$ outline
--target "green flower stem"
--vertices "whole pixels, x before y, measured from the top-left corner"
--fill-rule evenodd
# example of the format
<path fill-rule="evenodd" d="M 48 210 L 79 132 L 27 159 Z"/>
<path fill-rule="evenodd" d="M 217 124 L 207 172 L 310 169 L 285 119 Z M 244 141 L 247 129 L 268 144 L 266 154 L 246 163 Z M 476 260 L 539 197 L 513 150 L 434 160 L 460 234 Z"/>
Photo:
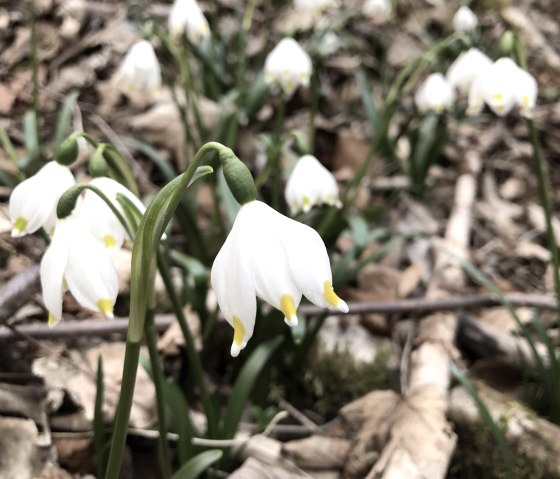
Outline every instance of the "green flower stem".
<path fill-rule="evenodd" d="M 157 254 L 158 269 L 162 278 L 167 292 L 172 304 L 172 307 L 177 318 L 186 342 L 186 349 L 189 360 L 193 370 L 193 375 L 200 394 L 202 403 L 206 414 L 208 425 L 208 430 L 207 432 L 210 437 L 216 437 L 218 419 L 209 393 L 204 380 L 203 370 L 200 358 L 196 351 L 195 342 L 189 327 L 180 302 L 174 287 L 171 276 L 170 267 L 166 257 L 162 253 L 161 248 Z"/>
<path fill-rule="evenodd" d="M 273 145 L 269 154 L 268 160 L 263 170 L 255 181 L 257 189 L 265 183 L 270 176 L 272 176 L 272 205 L 274 209 L 279 210 L 280 200 L 280 186 L 282 178 L 280 163 L 283 143 L 282 136 L 284 130 L 284 126 L 286 105 L 286 99 L 282 94 L 279 101 L 273 137 Z"/>
<path fill-rule="evenodd" d="M 560 259 L 552 222 L 552 210 L 548 188 L 547 176 L 545 170 L 545 165 L 540 145 L 538 133 L 534 125 L 533 120 L 528 118 L 527 123 L 528 128 L 533 150 L 533 163 L 538 183 L 538 189 L 540 198 L 545 215 L 546 221 L 546 233 L 548 242 L 552 257 L 554 286 L 556 295 L 558 311 L 558 320 L 560 324 Z"/>
<path fill-rule="evenodd" d="M 172 466 L 170 449 L 167 439 L 168 428 L 165 408 L 164 385 L 163 387 L 164 378 L 163 371 L 159 360 L 159 356 L 157 346 L 157 334 L 154 324 L 154 313 L 153 309 L 149 309 L 146 315 L 145 332 L 146 340 L 149 352 L 152 373 L 156 396 L 156 403 L 158 418 L 158 429 L 159 433 L 158 444 L 162 473 L 164 478 L 169 478 L 172 474 Z"/>
<path fill-rule="evenodd" d="M 310 90 L 311 94 L 311 105 L 308 129 L 308 143 L 309 153 L 313 153 L 314 149 L 315 133 L 315 119 L 318 112 L 320 92 L 320 86 L 318 73 L 316 67 L 313 71 L 311 78 Z"/>
<path fill-rule="evenodd" d="M 140 341 L 132 342 L 127 340 L 126 345 L 122 379 L 118 404 L 116 409 L 114 425 L 110 451 L 105 479 L 118 479 L 119 477 L 122 458 L 126 442 L 126 438 L 134 392 L 140 349 Z"/>
<path fill-rule="evenodd" d="M 148 207 L 139 226 L 132 251 L 131 294 L 129 321 L 122 386 L 116 413 L 111 449 L 105 479 L 118 479 L 121 466 L 134 390 L 135 380 L 137 372 L 140 343 L 143 336 L 149 297 L 153 289 L 154 271 L 158 246 L 161 236 L 174 213 L 185 191 L 191 182 L 204 155 L 212 149 L 222 153 L 227 148 L 217 142 L 209 142 L 200 148 L 184 173 L 173 180 L 161 190 Z"/>
<path fill-rule="evenodd" d="M 29 23 L 31 36 L 30 40 L 32 68 L 32 93 L 33 109 L 35 114 L 36 136 L 38 142 L 40 142 L 39 129 L 40 108 L 39 89 L 39 77 L 38 73 L 39 67 L 39 62 L 37 48 L 37 39 L 36 16 L 34 0 L 28 0 L 29 19 Z M 39 144 L 39 153 L 41 150 Z"/>

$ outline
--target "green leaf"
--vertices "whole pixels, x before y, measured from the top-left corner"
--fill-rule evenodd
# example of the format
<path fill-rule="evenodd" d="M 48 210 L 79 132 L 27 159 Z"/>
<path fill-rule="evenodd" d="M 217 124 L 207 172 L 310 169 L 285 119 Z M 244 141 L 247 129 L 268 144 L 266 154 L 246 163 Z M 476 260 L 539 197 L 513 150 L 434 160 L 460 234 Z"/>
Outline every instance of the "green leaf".
<path fill-rule="evenodd" d="M 24 141 L 27 152 L 28 157 L 31 163 L 37 161 L 40 157 L 40 152 L 39 139 L 37 135 L 38 130 L 37 127 L 37 119 L 35 113 L 32 111 L 27 111 L 24 116 Z"/>
<path fill-rule="evenodd" d="M 184 463 L 193 455 L 194 449 L 191 439 L 197 435 L 189 415 L 189 407 L 187 399 L 177 383 L 169 377 L 164 384 L 164 389 L 167 405 L 169 409 L 170 426 L 171 430 L 175 432 L 179 435 L 178 448 L 181 463 Z"/>
<path fill-rule="evenodd" d="M 168 182 L 174 179 L 177 175 L 177 173 L 171 165 L 161 156 L 157 150 L 147 143 L 143 142 L 131 137 L 122 138 L 126 146 L 133 148 L 143 154 L 157 166 L 163 175 L 166 181 Z"/>
<path fill-rule="evenodd" d="M 215 449 L 203 452 L 194 457 L 182 466 L 172 477 L 172 479 L 195 479 L 201 475 L 207 468 L 221 459 L 223 454 L 224 453 L 220 450 Z"/>
<path fill-rule="evenodd" d="M 506 467 L 506 478 L 515 479 L 513 457 L 507 443 L 503 432 L 499 429 L 486 406 L 471 382 L 457 366 L 455 363 L 451 362 L 450 365 L 451 372 L 454 376 L 471 396 L 476 404 L 482 421 L 489 429 L 495 440 Z"/>
<path fill-rule="evenodd" d="M 9 159 L 14 165 L 18 166 L 19 156 L 16 151 L 3 124 L 0 122 L 0 142 Z"/>
<path fill-rule="evenodd" d="M 378 130 L 380 124 L 380 120 L 379 113 L 376 108 L 373 102 L 371 94 L 365 73 L 361 68 L 355 75 L 357 84 L 366 113 L 372 129 L 374 132 Z"/>
<path fill-rule="evenodd" d="M 79 91 L 72 91 L 64 100 L 62 107 L 58 116 L 55 134 L 54 137 L 53 151 L 55 152 L 67 135 L 70 125 L 73 110 L 75 106 L 79 95 Z"/>
<path fill-rule="evenodd" d="M 232 226 L 236 216 L 240 208 L 239 203 L 235 199 L 228 186 L 223 173 L 223 168 L 218 173 L 218 186 L 223 203 L 225 208 L 226 214 L 226 230 L 229 231 Z"/>
<path fill-rule="evenodd" d="M 225 418 L 222 430 L 222 437 L 226 439 L 233 438 L 236 431 L 244 409 L 257 379 L 260 374 L 273 354 L 283 341 L 284 337 L 276 337 L 258 346 L 251 355 L 239 373 L 225 411 Z"/>

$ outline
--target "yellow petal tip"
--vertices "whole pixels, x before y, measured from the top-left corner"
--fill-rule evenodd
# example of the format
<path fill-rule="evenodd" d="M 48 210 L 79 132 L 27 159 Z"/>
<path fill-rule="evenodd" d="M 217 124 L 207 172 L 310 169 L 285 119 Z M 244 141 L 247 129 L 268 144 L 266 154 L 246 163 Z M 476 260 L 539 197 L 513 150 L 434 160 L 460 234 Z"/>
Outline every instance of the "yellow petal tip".
<path fill-rule="evenodd" d="M 349 311 L 347 304 L 341 299 L 337 296 L 333 289 L 332 285 L 330 281 L 325 281 L 323 285 L 323 296 L 329 305 L 345 313 Z"/>
<path fill-rule="evenodd" d="M 112 319 L 114 318 L 113 311 L 113 302 L 109 299 L 103 298 L 105 299 L 99 299 L 97 302 L 97 306 L 100 312 L 104 314 L 108 318 Z"/>

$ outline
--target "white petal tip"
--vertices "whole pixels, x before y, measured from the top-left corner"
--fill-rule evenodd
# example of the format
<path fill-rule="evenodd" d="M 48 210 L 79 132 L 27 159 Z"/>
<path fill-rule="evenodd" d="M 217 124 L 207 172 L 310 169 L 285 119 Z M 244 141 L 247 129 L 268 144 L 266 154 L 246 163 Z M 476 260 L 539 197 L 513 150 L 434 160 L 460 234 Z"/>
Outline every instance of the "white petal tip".
<path fill-rule="evenodd" d="M 14 238 L 18 238 L 23 236 L 27 233 L 26 232 L 22 232 L 15 229 L 12 229 L 11 233 L 11 237 Z"/>
<path fill-rule="evenodd" d="M 341 299 L 339 299 L 339 301 L 336 307 L 336 309 L 344 313 L 348 313 L 349 312 L 349 308 L 345 301 L 344 301 Z"/>
<path fill-rule="evenodd" d="M 108 313 L 104 313 L 104 316 L 109 319 L 114 319 L 114 315 L 113 312 L 106 312 Z"/>
<path fill-rule="evenodd" d="M 290 318 L 286 317 L 285 316 L 284 321 L 288 326 L 292 327 L 296 327 L 298 324 L 298 319 L 296 315 L 292 315 Z"/>
<path fill-rule="evenodd" d="M 242 348 L 238 345 L 236 343 L 232 343 L 232 344 L 230 352 L 232 357 L 237 357 L 239 354 Z"/>

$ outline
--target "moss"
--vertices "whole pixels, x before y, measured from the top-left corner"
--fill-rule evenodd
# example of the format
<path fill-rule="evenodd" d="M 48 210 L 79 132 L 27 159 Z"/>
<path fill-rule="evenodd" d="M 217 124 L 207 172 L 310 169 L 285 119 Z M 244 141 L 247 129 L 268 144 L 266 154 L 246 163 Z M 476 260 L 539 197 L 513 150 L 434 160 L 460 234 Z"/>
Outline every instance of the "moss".
<path fill-rule="evenodd" d="M 459 442 L 449 470 L 448 479 L 509 479 L 500 453 L 490 432 L 484 424 L 480 423 L 474 429 L 459 427 L 456 431 L 459 437 Z M 560 479 L 558 474 L 544 468 L 542 464 L 536 463 L 524 454 L 513 453 L 514 463 L 515 479 Z M 497 425 L 504 430 L 506 418 L 502 418 Z"/>
<path fill-rule="evenodd" d="M 356 362 L 348 350 L 339 350 L 322 356 L 320 360 L 316 361 L 305 375 L 305 385 L 308 390 L 316 399 L 314 408 L 318 413 L 327 417 L 333 417 L 341 407 L 373 390 L 380 389 L 395 389 L 398 385 L 398 375 L 389 367 L 390 351 L 386 348 L 380 348 L 373 362 L 369 363 Z"/>

